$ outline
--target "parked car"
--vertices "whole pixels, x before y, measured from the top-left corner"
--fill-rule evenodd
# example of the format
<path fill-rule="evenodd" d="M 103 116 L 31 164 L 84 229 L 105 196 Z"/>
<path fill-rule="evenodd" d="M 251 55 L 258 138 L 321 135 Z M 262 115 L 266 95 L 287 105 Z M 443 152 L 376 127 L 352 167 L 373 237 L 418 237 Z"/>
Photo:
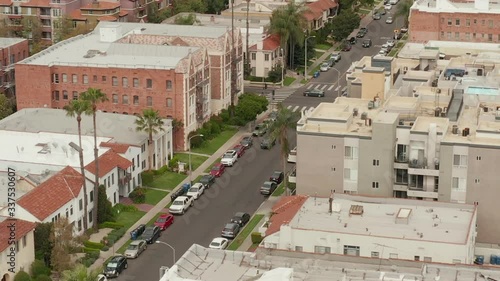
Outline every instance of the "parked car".
<path fill-rule="evenodd" d="M 238 156 L 236 151 L 234 150 L 227 150 L 223 155 L 221 159 L 221 162 L 223 165 L 232 167 L 237 161 Z"/>
<path fill-rule="evenodd" d="M 362 38 L 367 34 L 365 33 L 360 30 L 360 31 L 357 32 L 356 37 L 358 38 Z"/>
<path fill-rule="evenodd" d="M 154 224 L 155 226 L 159 227 L 162 231 L 169 227 L 169 226 L 173 224 L 174 220 L 174 216 L 170 214 L 161 214 L 157 219 Z"/>
<path fill-rule="evenodd" d="M 396 40 L 400 40 L 402 37 L 402 33 L 400 32 L 395 32 L 394 35 L 393 39 L 394 38 Z"/>
<path fill-rule="evenodd" d="M 380 14 L 377 12 L 375 12 L 372 16 L 373 19 L 376 20 L 380 20 L 381 18 L 381 14 Z"/>
<path fill-rule="evenodd" d="M 383 8 L 382 8 L 377 11 L 380 15 L 385 15 L 386 14 L 386 10 Z"/>
<path fill-rule="evenodd" d="M 297 151 L 297 147 L 296 147 L 290 151 L 288 155 L 287 162 L 292 163 L 296 163 L 296 157 Z"/>
<path fill-rule="evenodd" d="M 120 256 L 113 256 L 108 262 L 104 268 L 103 274 L 108 278 L 113 277 L 118 277 L 123 271 L 124 270 L 128 268 L 128 264 L 127 260 L 124 256 L 118 255 Z"/>
<path fill-rule="evenodd" d="M 272 120 L 272 121 L 276 121 L 278 115 L 278 111 L 273 111 L 269 114 L 268 118 Z"/>
<path fill-rule="evenodd" d="M 392 9 L 392 5 L 390 4 L 385 4 L 384 7 L 385 10 L 391 10 Z"/>
<path fill-rule="evenodd" d="M 191 184 L 189 183 L 184 183 L 181 188 L 180 188 L 176 191 L 171 194 L 171 200 L 173 201 L 178 197 L 183 195 L 188 191 L 191 186 Z"/>
<path fill-rule="evenodd" d="M 100 274 L 98 275 L 96 280 L 99 281 L 106 281 L 108 280 L 106 276 L 102 274 Z"/>
<path fill-rule="evenodd" d="M 348 41 L 351 45 L 355 45 L 357 42 L 357 38 L 355 37 L 351 37 Z M 338 53 L 339 55 L 340 57 L 340 53 Z"/>
<path fill-rule="evenodd" d="M 342 50 L 342 51 L 347 52 L 351 50 L 352 48 L 352 46 L 348 43 L 347 42 L 343 45 Z"/>
<path fill-rule="evenodd" d="M 385 49 L 389 51 L 393 48 L 388 44 L 386 43 L 381 46 L 382 49 Z"/>
<path fill-rule="evenodd" d="M 210 242 L 209 248 L 215 249 L 219 249 L 222 250 L 226 249 L 229 243 L 229 240 L 225 238 L 219 237 L 218 238 L 214 238 L 211 243 Z"/>
<path fill-rule="evenodd" d="M 320 67 L 320 71 L 323 72 L 325 72 L 329 70 L 330 69 L 330 65 L 327 63 L 322 63 Z"/>
<path fill-rule="evenodd" d="M 247 136 L 243 138 L 240 142 L 240 144 L 246 148 L 248 148 L 252 146 L 253 144 L 253 138 L 249 136 Z"/>
<path fill-rule="evenodd" d="M 236 223 L 240 225 L 240 227 L 242 227 L 247 224 L 250 219 L 250 215 L 247 213 L 241 212 L 237 212 L 233 217 L 231 220 L 232 223 Z"/>
<path fill-rule="evenodd" d="M 260 145 L 261 149 L 271 149 L 276 143 L 276 139 L 269 136 L 268 136 L 261 141 Z"/>
<path fill-rule="evenodd" d="M 389 16 L 389 18 L 388 16 L 385 22 L 388 24 L 392 24 L 393 22 L 393 17 Z"/>
<path fill-rule="evenodd" d="M 148 226 L 142 235 L 141 234 L 141 239 L 145 240 L 148 244 L 151 244 L 155 242 L 161 235 L 161 229 L 157 226 L 149 226 L 149 228 Z M 180 197 L 173 202 L 176 202 Z"/>
<path fill-rule="evenodd" d="M 209 175 L 204 175 L 200 178 L 199 183 L 202 183 L 207 189 L 211 187 L 215 182 L 215 176 L 208 174 Z"/>
<path fill-rule="evenodd" d="M 390 48 L 394 47 L 396 42 L 394 41 L 396 40 L 391 40 L 393 39 L 389 40 L 385 43 L 389 46 L 390 46 Z"/>
<path fill-rule="evenodd" d="M 272 181 L 278 184 L 279 184 L 283 181 L 284 177 L 284 173 L 280 171 L 274 171 L 271 177 L 270 176 L 270 181 Z"/>
<path fill-rule="evenodd" d="M 205 187 L 203 184 L 199 183 L 196 183 L 188 190 L 187 195 L 187 196 L 191 196 L 196 200 L 204 193 Z"/>
<path fill-rule="evenodd" d="M 335 60 L 334 59 L 330 59 L 325 62 L 329 65 L 330 68 L 334 66 L 335 64 Z"/>
<path fill-rule="evenodd" d="M 442 53 L 439 53 L 439 58 L 440 60 L 444 60 L 446 58 L 446 54 Z"/>
<path fill-rule="evenodd" d="M 141 253 L 147 249 L 147 242 L 144 240 L 136 240 L 131 242 L 125 251 L 124 255 L 128 258 L 137 258 Z"/>
<path fill-rule="evenodd" d="M 322 90 L 316 89 L 312 89 L 310 90 L 306 90 L 303 94 L 304 96 L 309 97 L 324 97 L 325 95 L 324 91 Z"/>
<path fill-rule="evenodd" d="M 371 39 L 367 39 L 363 40 L 362 46 L 363 48 L 367 48 L 371 47 L 372 43 Z"/>
<path fill-rule="evenodd" d="M 190 207 L 194 205 L 194 198 L 190 196 L 181 196 L 174 200 L 169 209 L 170 214 L 184 214 L 189 208 Z"/>
<path fill-rule="evenodd" d="M 212 168 L 210 172 L 211 175 L 215 177 L 219 177 L 223 174 L 225 170 L 225 166 L 221 163 L 216 163 Z"/>
<path fill-rule="evenodd" d="M 408 32 L 408 28 L 406 27 L 401 27 L 400 32 L 401 33 L 407 33 Z"/>
<path fill-rule="evenodd" d="M 242 157 L 244 155 L 245 151 L 245 147 L 243 145 L 239 144 L 235 146 L 234 145 L 233 150 L 235 150 L 238 158 Z"/>
<path fill-rule="evenodd" d="M 381 49 L 378 54 L 384 56 L 386 56 L 387 55 L 389 51 L 387 49 L 381 48 Z"/>
<path fill-rule="evenodd" d="M 252 136 L 262 136 L 266 134 L 267 130 L 266 126 L 264 125 L 266 124 L 258 124 L 255 128 L 253 132 L 252 131 Z"/>
<path fill-rule="evenodd" d="M 260 193 L 264 195 L 270 195 L 274 192 L 277 187 L 277 185 L 275 182 L 271 181 L 267 181 L 261 186 L 260 191 Z"/>
<path fill-rule="evenodd" d="M 360 28 L 359 32 L 365 33 L 364 34 L 365 36 L 368 32 L 368 29 L 365 27 L 361 28 Z"/>
<path fill-rule="evenodd" d="M 240 228 L 239 224 L 235 223 L 227 223 L 222 231 L 221 236 L 225 238 L 234 239 L 238 234 L 240 230 Z"/>
<path fill-rule="evenodd" d="M 341 60 L 341 53 L 337 53 L 339 52 L 335 53 L 332 53 L 330 57 L 330 59 L 336 60 L 334 61 L 337 62 Z M 356 39 L 353 36 L 350 41 L 351 42 L 353 38 Z"/>

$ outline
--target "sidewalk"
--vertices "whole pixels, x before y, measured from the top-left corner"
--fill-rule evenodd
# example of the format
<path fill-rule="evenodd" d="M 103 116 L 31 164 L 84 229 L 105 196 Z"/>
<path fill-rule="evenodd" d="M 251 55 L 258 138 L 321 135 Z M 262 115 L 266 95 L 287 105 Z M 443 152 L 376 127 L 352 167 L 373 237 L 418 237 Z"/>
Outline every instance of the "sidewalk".
<path fill-rule="evenodd" d="M 249 134 L 249 126 L 244 126 L 235 135 L 224 144 L 212 155 L 192 173 L 192 178 L 194 179 L 205 173 L 203 172 L 226 151 L 231 148 L 240 141 L 243 136 Z M 171 202 L 170 196 L 166 196 L 141 218 L 129 229 L 127 231 L 124 236 L 115 243 L 113 248 L 117 250 L 123 246 L 130 238 L 129 233 L 141 224 L 146 224 L 159 213 L 163 211 L 165 207 Z M 100 256 L 93 265 L 88 268 L 90 270 L 94 270 L 104 265 L 104 261 L 116 254 L 110 250 L 105 252 L 101 250 Z M 257 122 L 261 122 L 270 111 L 267 111 L 257 116 Z M 170 192 L 173 192 L 179 189 L 186 182 L 183 181 Z"/>

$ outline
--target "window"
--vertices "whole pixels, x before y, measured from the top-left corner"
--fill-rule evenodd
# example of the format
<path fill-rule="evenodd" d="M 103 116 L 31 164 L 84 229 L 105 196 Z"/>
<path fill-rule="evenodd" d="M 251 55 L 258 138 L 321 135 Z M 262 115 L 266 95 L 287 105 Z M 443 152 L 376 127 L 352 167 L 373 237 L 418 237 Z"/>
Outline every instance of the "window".
<path fill-rule="evenodd" d="M 93 75 L 93 82 L 96 83 L 98 82 L 98 76 L 97 75 Z"/>
<path fill-rule="evenodd" d="M 448 22 L 448 26 L 451 26 L 452 24 L 452 19 L 448 19 L 447 24 Z"/>
<path fill-rule="evenodd" d="M 89 201 L 89 202 L 93 202 L 93 196 L 94 198 L 93 194 L 93 190 L 91 190 L 89 194 L 89 198 L 90 196 Z"/>
<path fill-rule="evenodd" d="M 52 13 L 54 17 L 60 17 L 61 15 L 61 9 L 52 9 Z"/>
<path fill-rule="evenodd" d="M 442 38 L 446 37 L 445 36 L 443 31 L 441 31 L 440 36 Z"/>
<path fill-rule="evenodd" d="M 133 87 L 138 88 L 139 86 L 139 79 L 137 78 L 133 78 Z"/>
<path fill-rule="evenodd" d="M 465 34 L 465 40 L 470 40 L 470 33 L 468 32 L 466 33 Z"/>
<path fill-rule="evenodd" d="M 373 162 L 373 166 L 379 166 L 379 160 L 374 159 Z"/>
<path fill-rule="evenodd" d="M 398 254 L 396 253 L 390 253 L 389 258 L 392 259 L 398 259 Z"/>
<path fill-rule="evenodd" d="M 376 252 L 372 251 L 371 253 L 371 257 L 374 258 L 379 258 L 379 252 Z"/>
<path fill-rule="evenodd" d="M 53 98 L 54 100 L 59 101 L 59 91 L 54 91 L 53 94 Z"/>
<path fill-rule="evenodd" d="M 465 155 L 459 155 L 455 154 L 453 159 L 453 163 L 454 167 L 467 167 L 467 156 Z"/>
<path fill-rule="evenodd" d="M 166 106 L 168 107 L 172 107 L 172 99 L 171 98 L 167 98 L 166 101 Z"/>
<path fill-rule="evenodd" d="M 150 106 L 151 108 L 153 101 L 153 100 L 151 96 L 148 96 L 147 99 L 147 106 Z"/>
<path fill-rule="evenodd" d="M 489 20 L 488 23 L 488 25 L 490 28 L 493 27 L 494 23 L 493 25 L 493 20 Z"/>
<path fill-rule="evenodd" d="M 122 98 L 122 104 L 129 104 L 128 96 L 127 95 L 123 95 Z"/>
<path fill-rule="evenodd" d="M 172 89 L 172 81 L 170 80 L 166 80 L 166 89 L 168 90 Z"/>
<path fill-rule="evenodd" d="M 379 182 L 372 182 L 372 188 L 374 188 L 378 189 L 379 187 Z"/>
<path fill-rule="evenodd" d="M 460 19 L 455 19 L 455 24 L 456 26 L 460 26 Z"/>
<path fill-rule="evenodd" d="M 361 255 L 360 254 L 360 248 L 361 247 L 357 246 L 344 245 L 344 255 L 357 256 Z"/>
<path fill-rule="evenodd" d="M 476 33 L 473 33 L 472 36 L 474 40 L 476 37 Z"/>
<path fill-rule="evenodd" d="M 65 84 L 66 83 L 68 82 L 67 75 L 68 74 L 63 73 L 62 76 L 62 80 Z"/>
<path fill-rule="evenodd" d="M 416 261 L 420 261 L 420 256 L 414 256 L 414 260 Z"/>
<path fill-rule="evenodd" d="M 344 168 L 344 180 L 351 181 L 357 181 L 358 176 L 358 172 L 357 169 Z"/>
<path fill-rule="evenodd" d="M 52 83 L 58 84 L 59 82 L 59 74 L 53 74 L 52 79 Z"/>
<path fill-rule="evenodd" d="M 24 236 L 23 236 L 22 240 L 23 248 L 26 247 L 27 241 L 26 235 Z"/>
<path fill-rule="evenodd" d="M 118 78 L 114 76 L 112 78 L 112 86 L 118 86 Z"/>
<path fill-rule="evenodd" d="M 81 198 L 79 201 L 79 210 L 81 211 L 83 208 L 83 202 Z"/>
<path fill-rule="evenodd" d="M 77 222 L 78 227 L 78 231 L 81 231 L 82 227 L 82 223 L 81 220 L 78 220 L 78 224 Z"/>
<path fill-rule="evenodd" d="M 466 179 L 455 177 L 453 177 L 452 180 L 452 190 L 455 191 L 459 191 L 461 192 L 466 191 Z"/>
<path fill-rule="evenodd" d="M 152 79 L 146 79 L 146 88 L 151 89 L 153 87 L 153 83 Z"/>
<path fill-rule="evenodd" d="M 432 257 L 424 257 L 424 262 L 432 262 Z"/>
<path fill-rule="evenodd" d="M 345 159 L 358 159 L 358 148 L 356 147 L 346 146 L 345 149 Z"/>
<path fill-rule="evenodd" d="M 114 186 L 114 172 L 111 176 L 111 182 Z"/>
<path fill-rule="evenodd" d="M 251 54 L 251 58 L 252 60 L 256 60 L 256 53 L 254 52 L 252 53 Z"/>
<path fill-rule="evenodd" d="M 82 77 L 83 84 L 86 84 L 84 85 L 88 84 L 89 80 L 88 82 L 88 75 L 84 74 Z"/>
<path fill-rule="evenodd" d="M 455 39 L 458 40 L 460 39 L 460 33 L 459 32 L 455 32 Z"/>
<path fill-rule="evenodd" d="M 295 246 L 295 251 L 299 252 L 303 252 L 303 247 L 301 246 Z"/>
<path fill-rule="evenodd" d="M 269 61 L 269 54 L 265 54 L 265 61 Z"/>
<path fill-rule="evenodd" d="M 107 77 L 106 76 L 102 76 L 101 78 L 102 82 L 106 82 L 107 81 Z"/>
<path fill-rule="evenodd" d="M 88 214 L 90 215 L 88 215 L 89 217 L 89 223 L 92 223 L 93 217 L 92 212 L 93 214 L 93 210 L 90 210 Z"/>
<path fill-rule="evenodd" d="M 70 215 L 73 215 L 73 205 L 71 205 L 70 208 Z"/>
<path fill-rule="evenodd" d="M 469 27 L 471 23 L 470 24 L 470 19 L 466 19 L 466 26 Z"/>
<path fill-rule="evenodd" d="M 122 86 L 124 87 L 128 87 L 128 78 L 126 77 L 122 77 Z"/>
<path fill-rule="evenodd" d="M 451 32 L 447 32 L 447 39 L 451 39 Z"/>
<path fill-rule="evenodd" d="M 107 181 L 108 180 L 104 179 L 104 184 L 105 188 L 107 185 Z"/>
<path fill-rule="evenodd" d="M 78 100 L 78 96 L 79 98 L 78 93 L 79 92 L 74 91 L 72 92 L 73 100 Z"/>
<path fill-rule="evenodd" d="M 408 184 L 408 170 L 404 169 L 395 169 L 395 183 L 400 184 Z"/>
<path fill-rule="evenodd" d="M 135 95 L 133 97 L 133 104 L 135 105 L 139 105 L 139 96 Z"/>
<path fill-rule="evenodd" d="M 113 94 L 112 96 L 112 100 L 113 104 L 118 104 L 118 95 L 117 94 Z"/>
<path fill-rule="evenodd" d="M 315 246 L 315 248 L 314 252 L 316 253 L 323 254 L 327 253 L 331 253 L 331 249 L 330 247 L 320 246 Z"/>
<path fill-rule="evenodd" d="M 78 83 L 78 76 L 75 74 L 73 74 L 72 77 L 72 83 L 74 84 Z"/>
<path fill-rule="evenodd" d="M 493 35 L 492 34 L 488 34 L 488 41 L 491 42 L 493 41 Z"/>
<path fill-rule="evenodd" d="M 65 90 L 63 90 L 62 94 L 63 92 L 63 100 L 67 100 L 68 98 L 68 92 Z"/>
<path fill-rule="evenodd" d="M 477 160 L 482 160 L 481 156 L 477 156 L 476 159 Z"/>
<path fill-rule="evenodd" d="M 109 175 L 108 178 L 107 183 L 108 183 L 107 187 L 110 187 L 111 186 L 111 182 L 110 177 Z"/>

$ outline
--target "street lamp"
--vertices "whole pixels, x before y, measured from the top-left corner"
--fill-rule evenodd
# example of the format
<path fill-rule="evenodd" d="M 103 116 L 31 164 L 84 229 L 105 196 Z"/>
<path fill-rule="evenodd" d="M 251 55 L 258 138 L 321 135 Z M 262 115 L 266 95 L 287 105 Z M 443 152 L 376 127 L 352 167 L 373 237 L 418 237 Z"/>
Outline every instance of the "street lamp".
<path fill-rule="evenodd" d="M 339 98 L 340 96 L 340 90 L 341 92 L 340 86 L 340 82 L 341 74 L 339 70 L 333 67 L 330 68 L 336 71 L 338 75 L 337 80 L 337 92 Z"/>
<path fill-rule="evenodd" d="M 280 48 L 281 56 L 281 87 L 285 86 L 284 85 L 284 52 L 283 48 Z"/>
<path fill-rule="evenodd" d="M 174 263 L 173 264 L 177 263 L 176 262 L 176 259 L 175 248 L 173 247 L 169 244 L 165 242 L 157 240 L 156 243 L 159 244 L 163 244 L 167 246 L 172 249 L 173 253 L 173 259 Z"/>
<path fill-rule="evenodd" d="M 191 174 L 192 174 L 191 155 L 191 139 L 195 137 L 203 137 L 203 134 L 198 134 L 191 136 L 188 140 L 188 144 L 189 152 L 188 157 L 189 155 L 189 180 L 190 186 L 192 183 L 192 178 Z"/>
<path fill-rule="evenodd" d="M 304 77 L 306 81 L 307 79 L 308 74 L 307 71 L 308 62 L 307 55 L 307 43 L 309 38 L 314 38 L 317 36 L 310 36 L 305 38 L 305 70 Z"/>

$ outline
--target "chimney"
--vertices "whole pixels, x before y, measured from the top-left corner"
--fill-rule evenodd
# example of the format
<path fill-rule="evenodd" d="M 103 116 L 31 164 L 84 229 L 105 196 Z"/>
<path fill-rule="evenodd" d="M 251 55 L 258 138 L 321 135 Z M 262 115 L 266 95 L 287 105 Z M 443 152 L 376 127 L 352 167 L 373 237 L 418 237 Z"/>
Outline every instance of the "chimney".
<path fill-rule="evenodd" d="M 489 10 L 489 0 L 475 0 L 474 3 L 474 5 L 475 9 L 483 11 L 485 11 Z"/>

